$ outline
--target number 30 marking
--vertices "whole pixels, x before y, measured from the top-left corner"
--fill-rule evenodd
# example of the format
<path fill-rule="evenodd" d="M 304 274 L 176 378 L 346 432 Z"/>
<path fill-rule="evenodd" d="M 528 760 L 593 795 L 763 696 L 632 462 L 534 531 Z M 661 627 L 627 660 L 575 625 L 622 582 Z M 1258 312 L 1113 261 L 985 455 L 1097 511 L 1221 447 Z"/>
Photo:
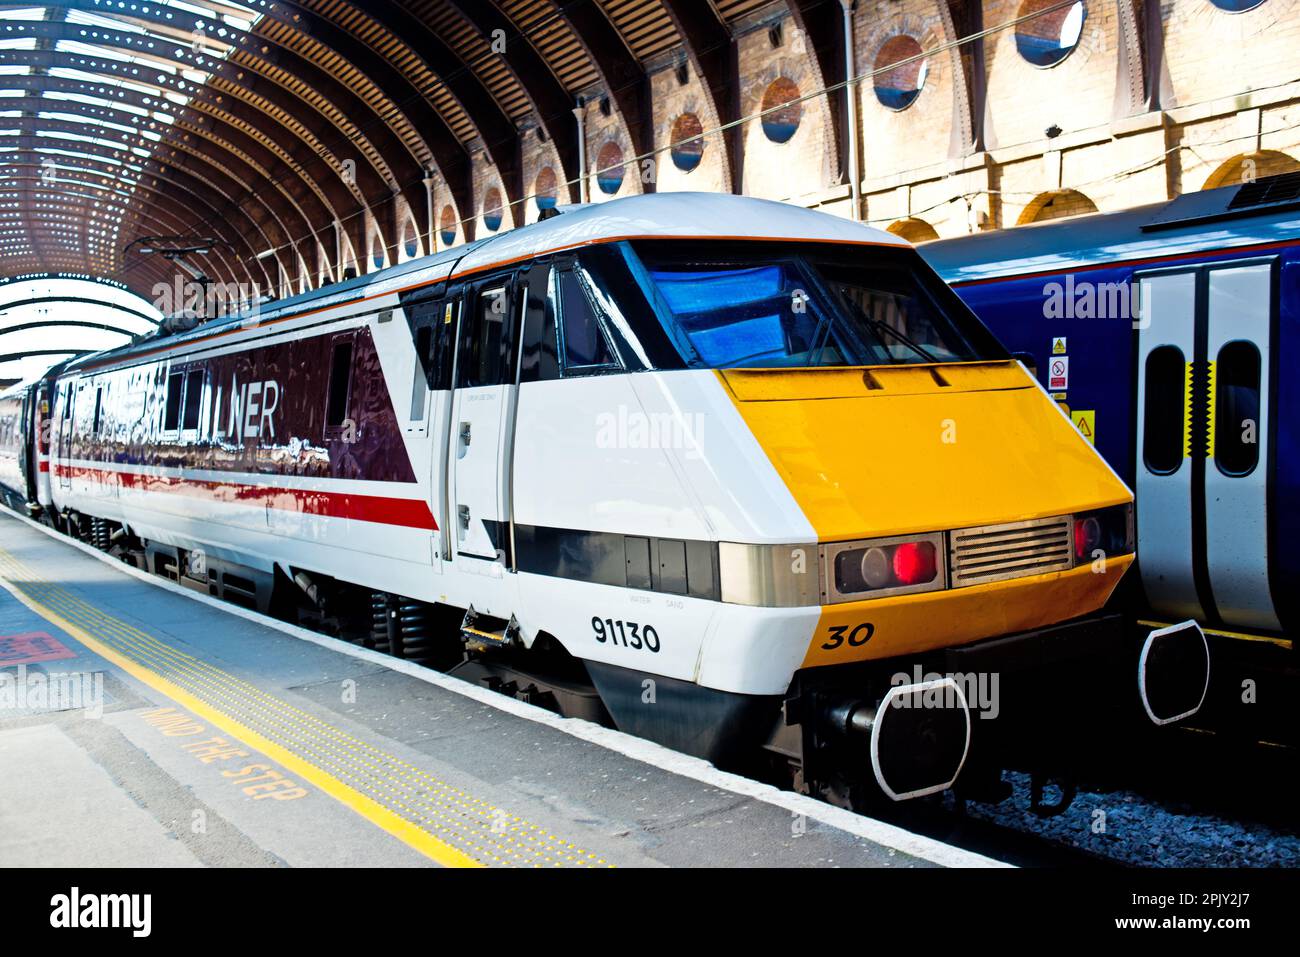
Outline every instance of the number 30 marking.
<path fill-rule="evenodd" d="M 855 626 L 850 630 L 848 625 L 830 627 L 830 640 L 820 646 L 825 650 L 834 650 L 844 644 L 846 640 L 848 645 L 852 647 L 859 647 L 867 643 L 874 634 L 875 626 L 871 623 L 864 622 Z"/>

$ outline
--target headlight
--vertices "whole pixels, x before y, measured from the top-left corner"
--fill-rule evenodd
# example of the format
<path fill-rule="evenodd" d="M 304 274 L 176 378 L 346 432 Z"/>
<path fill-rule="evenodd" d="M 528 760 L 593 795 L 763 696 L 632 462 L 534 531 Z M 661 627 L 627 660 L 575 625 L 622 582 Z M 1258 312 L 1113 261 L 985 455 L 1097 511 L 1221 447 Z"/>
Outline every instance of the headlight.
<path fill-rule="evenodd" d="M 754 606 L 785 607 L 823 605 L 939 590 L 1064 570 L 1093 562 L 1099 551 L 1108 557 L 1133 553 L 1135 539 L 1132 503 L 1095 510 L 1009 524 L 847 542 L 758 545 L 719 542 L 719 572 L 722 602 Z M 961 545 L 961 535 L 972 539 L 975 544 Z M 948 536 L 954 536 L 951 557 Z"/>
<path fill-rule="evenodd" d="M 1094 560 L 1098 551 L 1107 556 L 1130 554 L 1134 551 L 1133 503 L 1127 504 L 1076 514 L 1073 518 L 1073 557 L 1075 566 L 1089 563 Z"/>

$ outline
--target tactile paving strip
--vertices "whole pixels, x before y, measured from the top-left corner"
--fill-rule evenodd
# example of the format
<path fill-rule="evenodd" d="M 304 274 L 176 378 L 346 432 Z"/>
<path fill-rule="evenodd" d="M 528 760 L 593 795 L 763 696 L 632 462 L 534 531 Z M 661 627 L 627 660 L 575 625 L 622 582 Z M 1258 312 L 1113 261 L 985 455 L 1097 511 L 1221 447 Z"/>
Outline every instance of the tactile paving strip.
<path fill-rule="evenodd" d="M 0 575 L 30 599 L 84 630 L 106 648 L 187 693 L 230 720 L 295 755 L 352 790 L 381 805 L 421 831 L 476 863 L 501 866 L 610 866 L 602 857 L 452 786 L 422 770 L 259 689 L 252 684 L 164 642 L 104 612 L 55 583 L 46 581 L 9 553 L 0 548 Z"/>

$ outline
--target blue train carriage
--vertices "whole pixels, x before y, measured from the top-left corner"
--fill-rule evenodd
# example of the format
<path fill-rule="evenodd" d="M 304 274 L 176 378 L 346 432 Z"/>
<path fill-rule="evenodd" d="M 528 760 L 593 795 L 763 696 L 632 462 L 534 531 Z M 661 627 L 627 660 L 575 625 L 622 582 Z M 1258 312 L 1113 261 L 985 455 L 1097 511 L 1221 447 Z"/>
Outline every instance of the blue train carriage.
<path fill-rule="evenodd" d="M 1300 620 L 1300 480 L 1300 378 L 1294 371 L 1300 348 L 1300 174 L 1294 173 L 1178 197 L 1160 204 L 924 244 L 920 251 L 1013 353 L 1021 359 L 1136 493 L 1139 573 L 1122 596 L 1139 630 L 1194 617 L 1209 637 L 1215 672 L 1203 714 L 1209 720 L 1271 740 L 1296 737 L 1297 654 L 1293 642 Z"/>

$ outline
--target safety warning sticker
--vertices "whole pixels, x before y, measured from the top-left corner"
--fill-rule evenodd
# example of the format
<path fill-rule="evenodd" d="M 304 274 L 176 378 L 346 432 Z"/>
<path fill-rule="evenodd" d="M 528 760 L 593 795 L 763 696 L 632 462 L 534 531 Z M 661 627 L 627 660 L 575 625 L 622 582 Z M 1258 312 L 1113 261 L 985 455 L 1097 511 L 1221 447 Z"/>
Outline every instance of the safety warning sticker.
<path fill-rule="evenodd" d="M 1048 387 L 1049 391 L 1068 390 L 1068 382 L 1069 360 L 1067 356 L 1055 356 L 1050 360 L 1049 369 L 1049 380 Z"/>
<path fill-rule="evenodd" d="M 1051 351 L 1053 355 L 1065 355 L 1067 352 L 1067 341 L 1066 337 L 1053 337 L 1052 342 L 1052 347 Z"/>
<path fill-rule="evenodd" d="M 1072 421 L 1081 434 L 1091 443 L 1095 445 L 1095 410 L 1075 410 L 1070 413 Z"/>

